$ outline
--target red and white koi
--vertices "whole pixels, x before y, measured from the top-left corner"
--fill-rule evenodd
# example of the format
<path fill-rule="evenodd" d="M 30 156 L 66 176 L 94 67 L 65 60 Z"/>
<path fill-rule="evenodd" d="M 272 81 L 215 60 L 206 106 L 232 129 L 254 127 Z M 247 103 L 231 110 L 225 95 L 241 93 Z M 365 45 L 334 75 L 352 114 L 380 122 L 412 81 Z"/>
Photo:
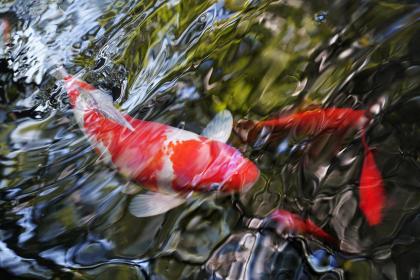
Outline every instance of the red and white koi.
<path fill-rule="evenodd" d="M 69 75 L 61 69 L 61 74 L 57 76 L 63 79 L 66 90 L 76 118 L 83 130 L 101 152 L 107 154 L 119 171 L 152 191 L 146 194 L 139 194 L 131 201 L 129 209 L 132 214 L 138 217 L 157 215 L 179 205 L 184 201 L 187 194 L 193 192 L 206 192 L 214 190 L 225 192 L 235 192 L 245 190 L 252 186 L 259 177 L 259 171 L 255 164 L 246 158 L 236 149 L 224 143 L 229 137 L 233 121 L 231 114 L 226 111 L 221 112 L 209 124 L 201 135 L 159 123 L 136 119 L 122 113 L 115 108 L 111 97 L 87 83 Z"/>
<path fill-rule="evenodd" d="M 248 131 L 246 135 L 238 129 L 240 136 L 244 139 L 248 138 L 251 132 L 260 131 L 265 128 L 272 130 L 280 129 L 284 130 L 293 129 L 298 133 L 309 135 L 318 135 L 330 131 L 337 133 L 342 133 L 352 129 L 360 129 L 362 132 L 362 142 L 364 149 L 364 159 L 360 177 L 359 198 L 359 205 L 362 212 L 370 225 L 374 225 L 379 224 L 382 220 L 382 214 L 385 202 L 384 186 L 381 174 L 375 162 L 373 153 L 366 140 L 365 128 L 370 119 L 367 110 L 355 110 L 348 108 L 325 108 L 323 109 L 317 109 L 294 113 L 277 118 L 258 122 L 250 121 L 243 121 L 238 123 L 239 126 L 247 126 L 252 128 L 247 130 Z"/>

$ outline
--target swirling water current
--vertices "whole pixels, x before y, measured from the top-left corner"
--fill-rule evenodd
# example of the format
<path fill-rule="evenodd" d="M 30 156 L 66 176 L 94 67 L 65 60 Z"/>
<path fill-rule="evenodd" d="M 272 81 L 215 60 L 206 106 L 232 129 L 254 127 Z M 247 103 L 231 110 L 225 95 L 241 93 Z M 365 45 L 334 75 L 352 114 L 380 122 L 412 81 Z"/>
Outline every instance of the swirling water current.
<path fill-rule="evenodd" d="M 282 0 L 278 1 L 200 0 L 135 1 L 105 0 L 0 0 L 0 18 L 9 21 L 10 38 L 0 46 L 0 268 L 3 279 L 420 279 L 420 164 L 419 160 L 420 112 L 420 4 L 415 0 L 386 1 L 350 0 L 327 1 Z M 131 197 L 129 190 L 139 188 L 98 157 L 75 121 L 62 85 L 49 74 L 56 65 L 63 65 L 69 71 L 111 95 L 119 109 L 134 117 L 162 123 L 199 133 L 218 111 L 228 108 L 236 119 L 266 119 L 281 112 L 310 107 L 374 108 L 376 116 L 366 133 L 384 180 L 386 200 L 382 223 L 374 226 L 368 225 L 358 206 L 357 189 L 363 154 L 358 134 L 339 142 L 334 134 L 314 139 L 296 139 L 291 135 L 269 143 L 263 139 L 252 145 L 244 144 L 236 134 L 228 142 L 256 163 L 261 172 L 261 178 L 249 191 L 229 196 L 211 195 L 193 200 L 163 215 L 141 219 L 133 216 L 126 210 Z M 310 236 L 285 236 L 260 222 L 275 209 L 285 209 L 310 219 L 340 241 L 338 246 L 330 246 Z"/>

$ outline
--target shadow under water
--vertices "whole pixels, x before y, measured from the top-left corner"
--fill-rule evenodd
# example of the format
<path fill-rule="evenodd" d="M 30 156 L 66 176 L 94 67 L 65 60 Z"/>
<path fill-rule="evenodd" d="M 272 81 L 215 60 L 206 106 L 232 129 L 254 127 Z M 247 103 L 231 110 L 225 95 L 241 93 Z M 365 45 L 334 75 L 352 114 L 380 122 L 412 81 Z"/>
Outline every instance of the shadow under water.
<path fill-rule="evenodd" d="M 417 1 L 350 1 L 166 0 L 158 1 L 70 0 L 50 1 L 0 0 L 0 16 L 3 33 L 0 45 L 0 274 L 6 278 L 39 279 L 420 279 L 420 273 L 420 141 L 420 69 L 420 6 Z M 304 137 L 292 129 L 286 132 L 259 134 L 250 142 L 244 141 L 239 130 L 229 138 L 228 144 L 238 149 L 258 166 L 262 176 L 249 191 L 231 195 L 203 194 L 162 215 L 139 219 L 130 213 L 127 206 L 141 187 L 122 175 L 96 153 L 74 118 L 63 83 L 53 78 L 50 71 L 62 64 L 68 71 L 111 95 L 120 110 L 132 116 L 200 133 L 217 112 L 228 108 L 236 120 L 264 120 L 307 109 L 336 107 L 369 110 L 374 116 L 366 129 L 366 138 L 383 179 L 385 202 L 380 223 L 370 226 L 360 208 L 359 187 L 364 152 L 360 132 L 337 136 L 334 132 Z M 289 233 L 284 225 L 268 220 L 269 215 L 276 209 L 284 209 L 317 226 L 337 240 L 332 244 L 306 232 Z"/>

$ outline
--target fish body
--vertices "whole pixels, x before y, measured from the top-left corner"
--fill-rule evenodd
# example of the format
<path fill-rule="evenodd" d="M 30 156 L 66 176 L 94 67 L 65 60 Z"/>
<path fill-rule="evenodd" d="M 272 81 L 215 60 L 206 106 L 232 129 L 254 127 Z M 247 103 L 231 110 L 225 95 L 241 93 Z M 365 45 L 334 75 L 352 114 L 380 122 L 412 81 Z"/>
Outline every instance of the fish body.
<path fill-rule="evenodd" d="M 211 139 L 185 130 L 154 122 L 139 120 L 113 110 L 108 106 L 112 99 L 89 84 L 67 75 L 64 79 L 70 102 L 74 109 L 76 117 L 80 125 L 101 152 L 107 155 L 121 172 L 152 191 L 167 193 L 187 193 L 193 191 L 206 192 L 214 190 L 225 192 L 234 192 L 247 189 L 253 185 L 259 176 L 259 171 L 255 164 L 241 155 L 239 151 L 223 142 Z"/>
<path fill-rule="evenodd" d="M 336 244 L 337 242 L 333 237 L 318 226 L 310 219 L 305 219 L 296 214 L 290 212 L 282 209 L 278 209 L 269 215 L 268 220 L 274 221 L 277 225 L 276 227 L 278 231 L 290 234 L 309 235 L 319 238 L 331 244 Z"/>
<path fill-rule="evenodd" d="M 240 191 L 249 187 L 254 183 L 259 174 L 258 170 L 252 162 L 246 159 L 235 149 L 221 142 L 206 138 L 197 134 L 158 123 L 139 120 L 126 116 L 126 120 L 132 125 L 133 131 L 105 117 L 100 113 L 92 110 L 84 113 L 84 129 L 88 135 L 92 136 L 97 143 L 103 145 L 112 158 L 112 162 L 126 175 L 154 191 L 167 191 L 173 190 L 178 192 L 199 191 L 209 191 L 215 188 L 222 191 Z"/>
<path fill-rule="evenodd" d="M 364 150 L 364 158 L 360 176 L 359 197 L 359 206 L 369 225 L 378 225 L 382 220 L 382 216 L 385 203 L 384 185 L 382 177 L 374 159 L 373 150 L 367 145 L 365 128 L 370 119 L 369 114 L 367 110 L 357 110 L 349 108 L 336 108 L 322 108 L 289 114 L 277 118 L 261 121 L 243 121 L 238 123 L 237 133 L 245 140 L 255 138 L 263 129 L 267 128 L 273 131 L 284 130 L 293 130 L 298 133 L 310 136 L 315 136 L 323 133 L 332 132 L 336 134 L 342 134 L 352 129 L 362 131 L 362 142 Z"/>
<path fill-rule="evenodd" d="M 368 119 L 366 116 L 367 110 L 355 110 L 347 108 L 326 108 L 324 109 L 317 109 L 300 112 L 292 114 L 269 120 L 257 122 L 257 127 L 267 127 L 287 129 L 293 128 L 306 135 L 318 135 L 318 134 L 333 130 L 346 130 L 352 127 L 359 128 L 364 126 Z"/>

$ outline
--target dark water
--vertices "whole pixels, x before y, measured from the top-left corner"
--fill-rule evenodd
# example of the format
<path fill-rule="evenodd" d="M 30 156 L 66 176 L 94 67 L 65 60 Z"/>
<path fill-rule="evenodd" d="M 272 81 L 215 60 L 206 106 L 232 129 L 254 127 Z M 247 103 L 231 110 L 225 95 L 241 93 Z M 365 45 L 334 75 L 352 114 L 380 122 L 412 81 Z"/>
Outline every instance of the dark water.
<path fill-rule="evenodd" d="M 234 0 L 216 1 L 189 0 L 149 1 L 74 0 L 50 1 L 2 0 L 0 4 L 1 18 L 7 18 L 11 26 L 10 40 L 1 50 L 0 97 L 0 268 L 4 279 L 229 279 L 420 279 L 420 141 L 420 5 L 415 1 L 238 1 Z M 359 136 L 353 135 L 338 145 L 338 152 L 331 153 L 331 147 L 338 143 L 334 135 L 301 139 L 287 136 L 278 142 L 269 143 L 263 139 L 254 145 L 247 145 L 233 134 L 228 144 L 240 149 L 257 164 L 262 173 L 261 178 L 249 192 L 228 196 L 213 196 L 194 200 L 163 215 L 142 219 L 132 216 L 126 209 L 132 196 L 122 190 L 137 187 L 99 158 L 76 124 L 63 87 L 49 74 L 54 65 L 60 65 L 103 90 L 108 91 L 122 110 L 135 117 L 160 122 L 199 133 L 218 110 L 228 108 L 236 119 L 263 119 L 283 111 L 314 106 L 323 107 L 375 108 L 377 114 L 367 133 L 369 143 L 375 152 L 375 159 L 384 179 L 386 199 L 383 221 L 379 225 L 369 226 L 358 207 L 358 183 L 363 151 Z M 338 246 L 329 246 L 321 240 L 307 236 L 288 237 L 261 223 L 261 219 L 279 207 L 311 219 L 340 242 Z"/>

